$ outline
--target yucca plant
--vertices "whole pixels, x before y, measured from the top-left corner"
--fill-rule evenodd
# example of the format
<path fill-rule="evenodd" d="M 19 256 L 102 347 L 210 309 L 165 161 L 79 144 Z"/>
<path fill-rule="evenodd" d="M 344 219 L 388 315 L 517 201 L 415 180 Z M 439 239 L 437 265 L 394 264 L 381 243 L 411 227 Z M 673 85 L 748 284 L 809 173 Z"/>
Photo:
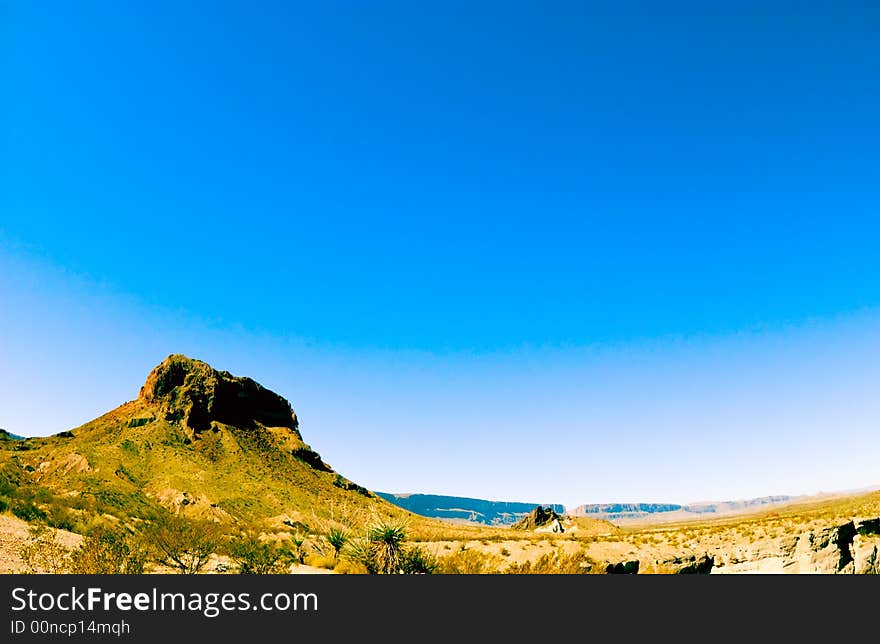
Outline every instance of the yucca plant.
<path fill-rule="evenodd" d="M 297 564 L 303 564 L 306 556 L 305 543 L 305 537 L 299 533 L 295 533 L 290 539 L 291 549 L 291 556 Z"/>
<path fill-rule="evenodd" d="M 401 563 L 406 535 L 405 525 L 398 523 L 381 523 L 368 527 L 367 538 L 377 574 L 395 574 L 401 570 Z"/>
<path fill-rule="evenodd" d="M 326 537 L 327 541 L 334 550 L 334 556 L 338 559 L 342 549 L 349 540 L 349 535 L 345 530 L 337 528 L 331 528 Z"/>

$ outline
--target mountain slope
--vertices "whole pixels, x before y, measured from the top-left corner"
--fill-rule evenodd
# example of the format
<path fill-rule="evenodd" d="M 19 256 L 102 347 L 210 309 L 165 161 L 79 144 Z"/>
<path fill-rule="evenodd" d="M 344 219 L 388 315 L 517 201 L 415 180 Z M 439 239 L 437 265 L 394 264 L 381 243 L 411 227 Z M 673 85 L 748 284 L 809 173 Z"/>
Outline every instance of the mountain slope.
<path fill-rule="evenodd" d="M 304 523 L 347 515 L 368 518 L 401 517 L 407 513 L 339 475 L 303 441 L 295 414 L 287 400 L 248 378 L 240 378 L 181 355 L 171 355 L 151 372 L 137 398 L 71 431 L 44 438 L 29 438 L 18 442 L 0 436 L 0 497 L 21 508 L 19 513 L 56 513 L 61 527 L 73 527 L 103 513 L 123 519 L 147 519 L 164 509 L 194 517 L 248 524 L 258 521 Z"/>

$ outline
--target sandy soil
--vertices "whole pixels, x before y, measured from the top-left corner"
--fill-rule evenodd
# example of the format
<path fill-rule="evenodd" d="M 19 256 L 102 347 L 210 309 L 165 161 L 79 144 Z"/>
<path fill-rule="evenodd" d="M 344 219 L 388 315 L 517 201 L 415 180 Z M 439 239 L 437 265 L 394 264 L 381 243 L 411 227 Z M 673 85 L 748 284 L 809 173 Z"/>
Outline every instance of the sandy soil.
<path fill-rule="evenodd" d="M 0 574 L 20 574 L 26 572 L 26 567 L 19 553 L 30 539 L 29 524 L 13 516 L 0 514 Z M 75 549 L 81 545 L 83 539 L 80 535 L 62 530 L 53 530 L 56 540 L 67 549 Z M 220 574 L 232 571 L 230 561 L 225 557 L 212 557 L 205 569 L 208 574 Z M 333 574 L 332 570 L 304 565 L 291 565 L 290 574 Z M 158 567 L 151 571 L 159 574 L 168 573 L 174 574 L 173 569 Z"/>
<path fill-rule="evenodd" d="M 29 542 L 29 524 L 15 517 L 0 514 L 0 574 L 19 573 L 25 572 L 25 566 L 19 553 L 22 547 Z M 73 533 L 62 530 L 53 530 L 57 541 L 67 548 L 72 549 L 78 547 L 82 541 L 82 537 Z"/>

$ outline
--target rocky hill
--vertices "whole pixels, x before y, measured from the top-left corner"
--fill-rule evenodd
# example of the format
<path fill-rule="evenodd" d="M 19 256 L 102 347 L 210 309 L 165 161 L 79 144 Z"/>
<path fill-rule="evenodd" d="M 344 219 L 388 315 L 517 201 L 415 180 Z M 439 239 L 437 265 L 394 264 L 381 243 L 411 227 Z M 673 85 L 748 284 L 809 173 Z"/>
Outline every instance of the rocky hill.
<path fill-rule="evenodd" d="M 171 355 L 151 371 L 137 398 L 80 427 L 45 438 L 14 439 L 7 434 L 0 435 L 0 502 L 22 517 L 47 518 L 58 527 L 81 529 L 100 514 L 124 519 L 146 520 L 164 509 L 196 518 L 239 523 L 263 521 L 294 525 L 345 513 L 349 515 L 400 517 L 406 513 L 338 473 L 303 441 L 295 412 L 288 401 L 249 378 L 238 377 L 182 355 Z"/>

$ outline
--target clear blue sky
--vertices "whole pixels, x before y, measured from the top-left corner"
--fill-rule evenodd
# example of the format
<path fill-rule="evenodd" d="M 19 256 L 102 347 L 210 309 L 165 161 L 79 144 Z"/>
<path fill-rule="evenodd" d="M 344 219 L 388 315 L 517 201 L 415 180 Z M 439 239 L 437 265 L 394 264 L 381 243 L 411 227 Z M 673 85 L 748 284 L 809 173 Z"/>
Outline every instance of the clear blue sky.
<path fill-rule="evenodd" d="M 292 399 L 306 439 L 345 475 L 374 489 L 565 503 L 715 499 L 848 488 L 880 483 L 880 170 L 879 9 L 867 3 L 571 3 L 5 2 L 0 7 L 0 149 L 0 426 L 27 436 L 66 430 L 134 397 L 148 370 L 170 352 L 182 352 L 256 379 Z"/>

